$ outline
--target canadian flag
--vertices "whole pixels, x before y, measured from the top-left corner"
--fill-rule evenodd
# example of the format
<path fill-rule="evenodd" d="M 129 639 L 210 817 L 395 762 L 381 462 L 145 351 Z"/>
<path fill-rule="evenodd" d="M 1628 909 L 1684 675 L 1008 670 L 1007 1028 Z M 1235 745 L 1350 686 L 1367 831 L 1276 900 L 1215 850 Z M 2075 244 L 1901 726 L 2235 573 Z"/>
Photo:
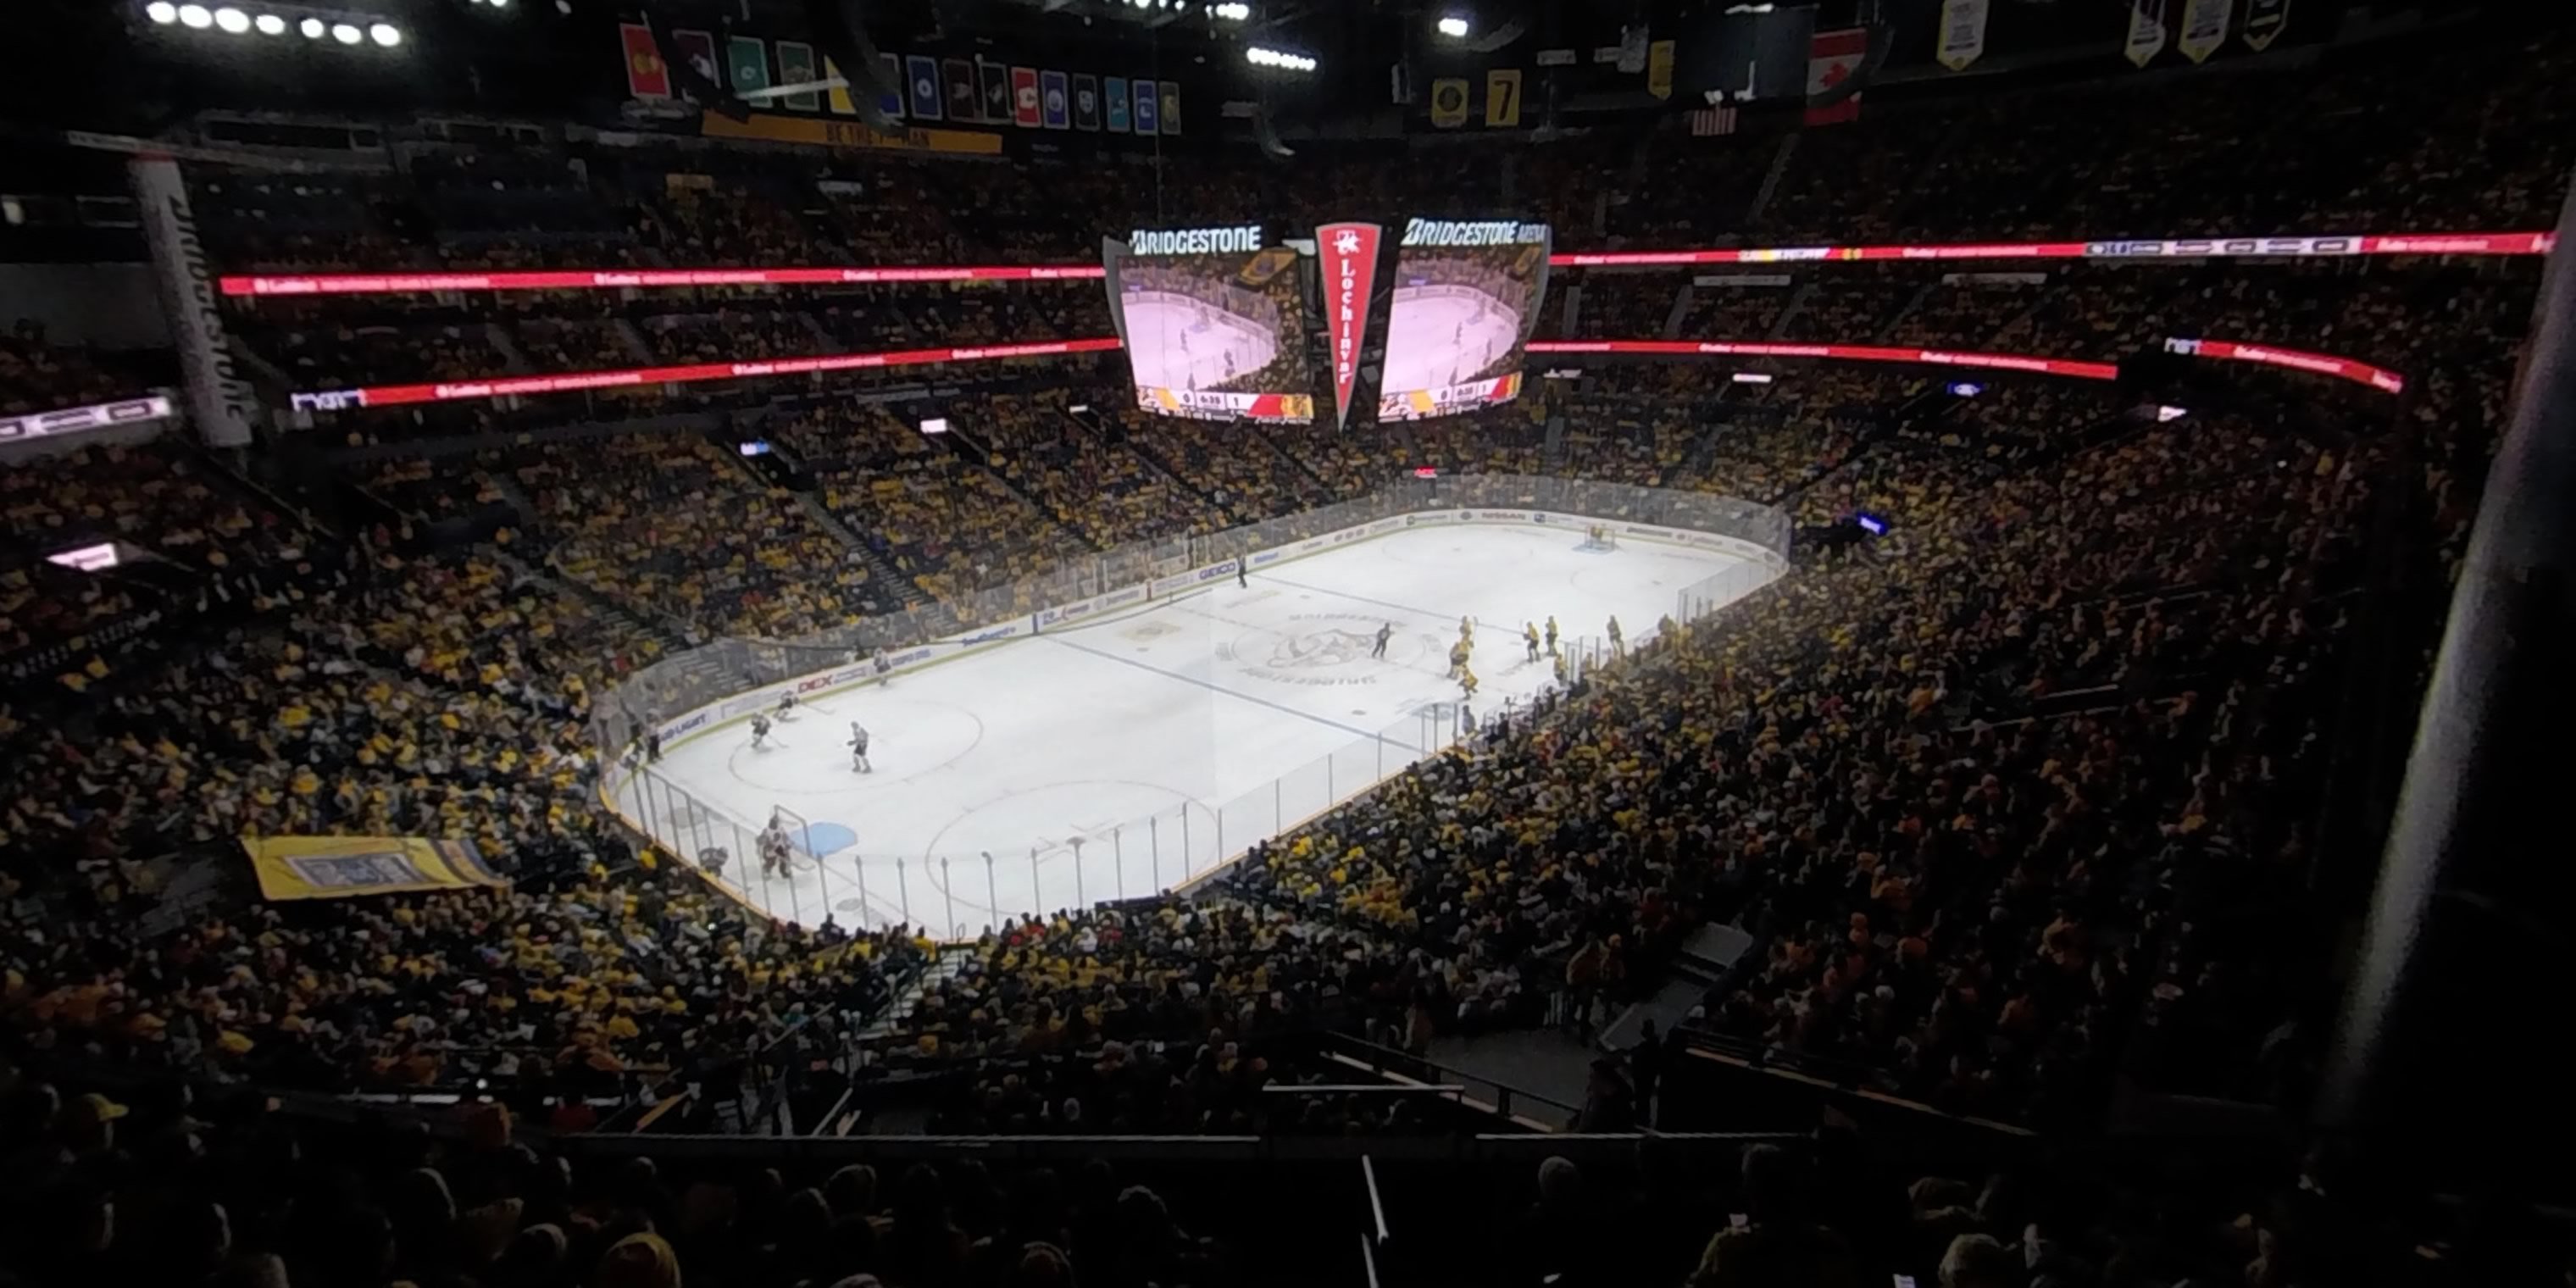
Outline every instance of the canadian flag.
<path fill-rule="evenodd" d="M 1339 223 L 1320 226 L 1316 232 L 1336 399 L 1337 429 L 1346 424 L 1352 400 L 1359 358 L 1364 346 L 1374 273 L 1379 252 L 1381 227 L 1364 223 Z"/>
<path fill-rule="evenodd" d="M 1860 113 L 1860 93 L 1855 90 L 1826 104 L 1816 105 L 1817 100 L 1840 94 L 1854 77 L 1859 76 L 1868 48 L 1868 32 L 1861 27 L 1813 33 L 1811 40 L 1807 94 L 1811 105 L 1806 109 L 1805 124 L 1815 126 L 1858 120 Z"/>

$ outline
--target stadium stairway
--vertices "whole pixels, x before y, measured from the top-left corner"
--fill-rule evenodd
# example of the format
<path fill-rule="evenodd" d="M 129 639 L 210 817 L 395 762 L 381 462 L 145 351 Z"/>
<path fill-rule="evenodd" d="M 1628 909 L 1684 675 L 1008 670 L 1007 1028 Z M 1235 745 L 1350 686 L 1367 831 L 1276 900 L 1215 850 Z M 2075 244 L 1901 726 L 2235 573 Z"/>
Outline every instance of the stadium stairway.
<path fill-rule="evenodd" d="M 1743 216 L 1742 227 L 1749 228 L 1756 226 L 1764 210 L 1782 185 L 1804 134 L 1793 131 L 1784 136 L 1763 179 Z"/>
<path fill-rule="evenodd" d="M 1812 280 L 1802 282 L 1796 286 L 1788 302 L 1765 336 L 1765 340 L 1780 341 L 1788 339 L 1788 330 L 1794 319 L 1801 313 L 1818 289 L 1818 283 Z"/>
<path fill-rule="evenodd" d="M 859 1042 L 881 1041 L 895 1036 L 929 990 L 957 977 L 977 960 L 981 951 L 971 946 L 953 946 L 940 950 L 932 963 L 907 981 L 880 1013 L 853 1036 Z"/>
<path fill-rule="evenodd" d="M 487 342 L 503 359 L 504 370 L 512 374 L 526 374 L 535 370 L 532 363 L 507 324 L 499 321 L 486 322 L 484 329 Z"/>
<path fill-rule="evenodd" d="M 1939 278 L 1928 280 L 1916 288 L 1901 305 L 1890 313 L 1874 331 L 1871 341 L 1882 344 L 1892 338 L 1908 317 L 1921 308 L 1933 292 L 1942 288 Z"/>

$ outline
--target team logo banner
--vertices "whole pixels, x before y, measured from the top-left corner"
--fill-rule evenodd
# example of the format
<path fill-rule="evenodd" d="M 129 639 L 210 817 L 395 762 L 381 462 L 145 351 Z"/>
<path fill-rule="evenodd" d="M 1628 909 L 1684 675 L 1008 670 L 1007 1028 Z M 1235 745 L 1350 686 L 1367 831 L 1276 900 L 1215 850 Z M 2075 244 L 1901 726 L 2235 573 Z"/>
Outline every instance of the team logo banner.
<path fill-rule="evenodd" d="M 1089 73 L 1077 73 L 1072 77 L 1073 91 L 1074 125 L 1079 129 L 1096 132 L 1100 129 L 1100 96 L 1097 76 Z"/>
<path fill-rule="evenodd" d="M 1013 65 L 1011 72 L 1013 103 L 1013 121 L 1020 128 L 1038 128 L 1042 122 L 1038 73 L 1036 69 Z"/>
<path fill-rule="evenodd" d="M 1043 128 L 1057 130 L 1070 129 L 1071 117 L 1069 80 L 1066 72 L 1050 69 L 1042 72 L 1040 79 Z"/>
<path fill-rule="evenodd" d="M 488 868 L 472 842 L 414 837 L 244 837 L 241 842 L 254 867 L 263 897 L 278 901 L 359 896 L 507 885 L 507 881 Z"/>
<path fill-rule="evenodd" d="M 2234 0 L 2186 0 L 2177 48 L 2194 63 L 2202 63 L 2226 42 Z"/>
<path fill-rule="evenodd" d="M 777 47 L 779 74 L 783 85 L 812 84 L 820 79 L 817 52 L 811 45 L 781 40 Z M 803 111 L 818 111 L 821 107 L 820 95 L 811 90 L 786 95 L 781 101 L 788 108 Z"/>
<path fill-rule="evenodd" d="M 1647 78 L 1647 91 L 1658 100 L 1670 99 L 1673 87 L 1674 66 L 1676 58 L 1676 42 L 1670 39 L 1651 42 L 1648 51 Z"/>
<path fill-rule="evenodd" d="M 726 40 L 726 77 L 738 94 L 768 89 L 771 83 L 768 67 L 768 54 L 765 42 L 756 37 L 734 36 Z"/>
<path fill-rule="evenodd" d="M 1990 0 L 1944 0 L 1936 56 L 1939 62 L 1951 71 L 1961 71 L 1976 62 L 1985 51 L 1987 26 L 1990 12 Z"/>
<path fill-rule="evenodd" d="M 1152 80 L 1138 79 L 1133 81 L 1133 120 L 1134 132 L 1140 135 L 1152 135 L 1159 132 L 1160 102 L 1159 83 Z"/>
<path fill-rule="evenodd" d="M 721 84 L 722 80 L 716 56 L 714 39 L 711 32 L 675 29 L 670 36 L 672 44 L 681 51 L 684 58 L 698 74 L 712 84 Z"/>
<path fill-rule="evenodd" d="M 1003 124 L 1011 121 L 1013 114 L 1009 70 L 1007 65 L 979 58 L 975 64 L 981 99 L 980 115 L 983 122 Z"/>
<path fill-rule="evenodd" d="M 1382 230 L 1377 224 L 1338 223 L 1320 226 L 1316 233 L 1337 412 L 1337 429 L 1346 425 L 1353 399 L 1358 359 L 1364 349 L 1369 307 Z"/>
<path fill-rule="evenodd" d="M 980 100 L 974 66 L 968 59 L 950 58 L 942 61 L 942 81 L 949 121 L 972 122 L 978 119 Z"/>
<path fill-rule="evenodd" d="M 930 56 L 912 55 L 906 58 L 907 84 L 911 116 L 923 120 L 944 120 L 944 102 L 937 63 Z"/>
<path fill-rule="evenodd" d="M 899 119 L 905 118 L 908 96 L 905 89 L 907 77 L 898 55 L 890 53 L 880 53 L 879 60 L 883 88 L 878 95 L 878 105 L 889 118 Z"/>
<path fill-rule="evenodd" d="M 822 59 L 824 76 L 827 81 L 841 81 L 845 83 L 826 90 L 826 103 L 828 110 L 835 114 L 847 116 L 856 114 L 857 110 L 848 82 L 849 78 L 828 54 Z"/>
<path fill-rule="evenodd" d="M 1177 82 L 1164 81 L 1160 83 L 1160 110 L 1159 129 L 1162 134 L 1178 136 L 1181 132 L 1181 92 Z"/>
<path fill-rule="evenodd" d="M 1130 130 L 1130 109 L 1129 82 L 1126 78 L 1112 76 L 1104 79 L 1104 88 L 1107 130 L 1111 132 L 1124 133 Z"/>
<path fill-rule="evenodd" d="M 656 47 L 650 28 L 638 23 L 620 23 L 620 34 L 631 98 L 640 99 L 665 99 L 670 97 L 669 75 Z"/>
<path fill-rule="evenodd" d="M 2242 38 L 2247 45 L 2258 52 L 2265 51 L 2284 30 L 2291 0 L 2247 0 L 2246 16 L 2241 30 Z"/>

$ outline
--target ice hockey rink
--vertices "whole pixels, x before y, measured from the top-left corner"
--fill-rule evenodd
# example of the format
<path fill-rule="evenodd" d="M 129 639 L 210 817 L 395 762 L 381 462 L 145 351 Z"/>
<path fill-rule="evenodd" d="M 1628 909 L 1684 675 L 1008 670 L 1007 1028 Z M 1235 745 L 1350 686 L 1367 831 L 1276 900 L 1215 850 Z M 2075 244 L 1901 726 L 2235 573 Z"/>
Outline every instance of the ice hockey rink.
<path fill-rule="evenodd" d="M 1138 293 L 1124 302 L 1128 347 L 1136 384 L 1184 390 L 1211 390 L 1228 379 L 1266 367 L 1277 355 L 1277 335 L 1255 322 L 1193 300 L 1163 293 Z"/>
<path fill-rule="evenodd" d="M 1399 287 L 1390 306 L 1389 339 L 1382 389 L 1389 392 L 1439 389 L 1464 382 L 1509 351 L 1519 338 L 1521 317 L 1486 294 L 1463 286 Z"/>
<path fill-rule="evenodd" d="M 1479 720 L 1529 699 L 1554 677 L 1549 661 L 1527 662 L 1521 627 L 1554 615 L 1567 638 L 1602 636 L 1615 613 L 1631 643 L 1649 636 L 1683 589 L 1737 569 L 1737 596 L 1762 584 L 1766 568 L 1723 553 L 1634 540 L 1611 552 L 1585 550 L 1578 529 L 1495 525 L 1408 529 L 1315 555 L 1098 622 L 1013 641 L 871 685 L 827 692 L 776 726 L 762 749 L 739 722 L 679 742 L 649 771 L 664 783 L 620 789 L 629 814 L 673 800 L 671 787 L 747 836 L 783 805 L 812 839 L 791 877 L 762 877 L 750 853 L 737 853 L 724 875 L 749 901 L 797 923 L 909 924 L 968 937 L 1004 917 L 1166 890 L 1399 771 L 1452 730 L 1460 686 L 1445 674 L 1462 615 L 1474 619 Z M 854 719 L 870 730 L 873 773 L 856 772 L 845 744 Z M 1395 627 L 1384 658 L 1371 656 L 1377 631 Z"/>

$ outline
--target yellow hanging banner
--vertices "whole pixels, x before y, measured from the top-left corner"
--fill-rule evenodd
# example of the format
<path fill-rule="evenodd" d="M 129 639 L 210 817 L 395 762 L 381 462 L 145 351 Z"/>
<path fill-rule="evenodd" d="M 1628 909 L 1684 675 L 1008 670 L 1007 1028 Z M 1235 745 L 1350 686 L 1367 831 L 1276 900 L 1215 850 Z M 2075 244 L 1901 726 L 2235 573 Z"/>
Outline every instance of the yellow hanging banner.
<path fill-rule="evenodd" d="M 412 837 L 244 837 L 241 842 L 252 863 L 264 898 L 276 900 L 332 898 L 506 885 L 507 881 L 487 868 L 472 842 Z"/>
<path fill-rule="evenodd" d="M 1432 82 L 1430 102 L 1431 123 L 1438 128 L 1455 128 L 1464 124 L 1468 117 L 1469 92 L 1468 82 L 1463 79 L 1439 79 Z"/>
<path fill-rule="evenodd" d="M 1677 42 L 1670 40 L 1651 41 L 1648 49 L 1647 86 L 1649 93 L 1658 100 L 1668 99 L 1672 95 Z"/>

